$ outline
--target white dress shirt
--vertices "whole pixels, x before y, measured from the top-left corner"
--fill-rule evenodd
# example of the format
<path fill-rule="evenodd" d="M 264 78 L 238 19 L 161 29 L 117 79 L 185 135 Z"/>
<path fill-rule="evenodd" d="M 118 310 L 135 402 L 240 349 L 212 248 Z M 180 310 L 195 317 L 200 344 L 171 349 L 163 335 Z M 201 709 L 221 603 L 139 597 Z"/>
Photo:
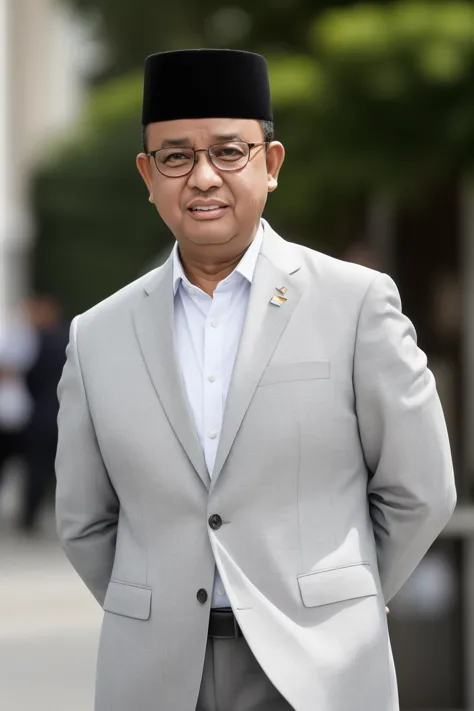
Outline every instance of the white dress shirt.
<path fill-rule="evenodd" d="M 180 259 L 177 242 L 173 251 L 173 268 L 175 339 L 179 363 L 189 403 L 210 476 L 212 476 L 221 430 L 227 395 L 244 323 L 254 271 L 263 240 L 263 223 L 260 227 L 254 240 L 235 269 L 226 279 L 219 282 L 212 297 L 190 282 L 185 275 Z M 231 607 L 217 569 L 216 572 L 212 602 L 212 608 Z"/>

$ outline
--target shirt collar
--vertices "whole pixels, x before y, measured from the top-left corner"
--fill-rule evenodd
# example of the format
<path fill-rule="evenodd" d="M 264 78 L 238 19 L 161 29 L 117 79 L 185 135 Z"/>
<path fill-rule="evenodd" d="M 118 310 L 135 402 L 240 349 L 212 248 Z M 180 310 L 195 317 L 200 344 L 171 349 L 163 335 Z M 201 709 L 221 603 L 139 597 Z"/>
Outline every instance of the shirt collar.
<path fill-rule="evenodd" d="M 236 272 L 244 277 L 250 284 L 252 283 L 258 257 L 262 247 L 264 232 L 264 226 L 261 220 L 256 236 L 239 263 L 232 273 L 227 277 L 225 281 L 231 279 Z M 182 281 L 190 285 L 190 283 L 185 274 L 179 254 L 178 245 L 177 241 L 174 246 L 172 254 L 173 264 L 173 288 L 175 295 Z"/>

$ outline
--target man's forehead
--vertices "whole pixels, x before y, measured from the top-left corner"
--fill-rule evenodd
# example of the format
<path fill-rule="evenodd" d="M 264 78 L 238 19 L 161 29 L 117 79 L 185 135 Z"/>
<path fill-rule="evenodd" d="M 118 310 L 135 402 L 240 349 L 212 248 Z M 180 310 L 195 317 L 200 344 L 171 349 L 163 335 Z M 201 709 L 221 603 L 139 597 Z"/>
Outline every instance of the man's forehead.
<path fill-rule="evenodd" d="M 148 134 L 153 140 L 168 141 L 181 141 L 185 139 L 193 139 L 197 137 L 204 137 L 209 139 L 222 140 L 242 139 L 258 137 L 259 125 L 258 120 L 248 119 L 222 118 L 214 118 L 210 119 L 183 119 L 153 123 L 148 126 Z"/>

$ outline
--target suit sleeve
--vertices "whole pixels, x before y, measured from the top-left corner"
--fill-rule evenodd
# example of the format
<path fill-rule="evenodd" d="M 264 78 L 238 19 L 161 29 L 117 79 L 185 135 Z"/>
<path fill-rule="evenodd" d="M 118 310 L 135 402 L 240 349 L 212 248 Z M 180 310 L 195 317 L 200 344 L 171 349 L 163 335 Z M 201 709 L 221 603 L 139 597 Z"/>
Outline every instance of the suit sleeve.
<path fill-rule="evenodd" d="M 372 281 L 361 309 L 355 348 L 354 377 L 356 408 L 363 451 L 370 474 L 368 489 L 369 506 L 375 537 L 382 588 L 387 602 L 400 589 L 451 517 L 456 501 L 453 468 L 447 430 L 433 375 L 427 367 L 426 355 L 417 347 L 415 331 L 410 321 L 402 314 L 399 293 L 392 279 L 380 273 Z"/>
<path fill-rule="evenodd" d="M 56 460 L 56 475 L 57 479 L 56 500 L 57 529 L 61 542 L 70 561 L 99 603 L 103 604 L 114 561 L 119 503 L 103 462 L 90 414 L 80 366 L 77 338 L 78 318 L 72 322 L 66 362 L 58 389 L 60 405 L 58 420 L 58 446 Z"/>

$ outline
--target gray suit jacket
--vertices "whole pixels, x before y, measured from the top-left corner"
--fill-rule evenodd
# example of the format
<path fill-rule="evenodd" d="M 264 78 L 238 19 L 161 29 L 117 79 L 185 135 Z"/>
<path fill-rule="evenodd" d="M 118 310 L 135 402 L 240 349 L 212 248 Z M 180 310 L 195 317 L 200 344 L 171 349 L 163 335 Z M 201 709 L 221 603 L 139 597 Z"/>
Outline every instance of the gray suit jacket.
<path fill-rule="evenodd" d="M 95 711 L 194 711 L 201 680 L 214 571 L 216 562 L 243 634 L 269 678 L 297 711 L 398 711 L 398 700 L 384 604 L 397 592 L 451 516 L 456 499 L 447 431 L 433 378 L 410 321 L 401 313 L 398 292 L 390 277 L 284 241 L 265 223 L 265 238 L 256 268 L 244 330 L 230 388 L 214 473 L 211 482 L 186 400 L 173 345 L 172 260 L 74 320 L 66 363 L 60 387 L 57 507 L 58 531 L 72 564 L 105 610 L 99 653 Z M 281 307 L 269 302 L 283 285 L 289 290 Z M 211 514 L 220 514 L 224 524 L 216 531 L 207 524 Z M 203 588 L 210 593 L 207 603 L 198 602 L 197 591 Z"/>

